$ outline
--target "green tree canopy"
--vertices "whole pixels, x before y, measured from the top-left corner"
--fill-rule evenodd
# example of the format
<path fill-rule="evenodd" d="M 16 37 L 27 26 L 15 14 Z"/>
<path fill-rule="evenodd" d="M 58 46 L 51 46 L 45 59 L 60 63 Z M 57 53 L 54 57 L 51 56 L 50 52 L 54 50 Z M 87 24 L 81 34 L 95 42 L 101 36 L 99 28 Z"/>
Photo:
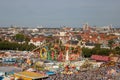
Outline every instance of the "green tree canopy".
<path fill-rule="evenodd" d="M 0 41 L 2 41 L 2 38 L 0 38 Z"/>
<path fill-rule="evenodd" d="M 120 47 L 116 47 L 113 51 L 115 52 L 112 53 L 119 54 L 120 56 Z"/>
<path fill-rule="evenodd" d="M 109 40 L 108 42 L 108 46 L 109 46 L 111 50 L 112 48 L 112 46 L 114 42 L 114 40 Z"/>
<path fill-rule="evenodd" d="M 82 55 L 85 57 L 89 57 L 93 54 L 91 54 L 92 49 L 86 48 L 82 48 Z"/>
<path fill-rule="evenodd" d="M 28 37 L 25 35 L 21 33 L 17 34 L 14 36 L 15 41 L 21 42 L 25 41 L 29 41 L 29 37 Z"/>
<path fill-rule="evenodd" d="M 20 44 L 13 42 L 2 41 L 1 43 L 0 41 L 0 50 L 22 50 L 20 51 L 26 50 L 30 51 L 34 49 L 35 48 L 37 48 L 35 46 L 31 44 L 29 45 L 25 43 L 24 44 Z"/>

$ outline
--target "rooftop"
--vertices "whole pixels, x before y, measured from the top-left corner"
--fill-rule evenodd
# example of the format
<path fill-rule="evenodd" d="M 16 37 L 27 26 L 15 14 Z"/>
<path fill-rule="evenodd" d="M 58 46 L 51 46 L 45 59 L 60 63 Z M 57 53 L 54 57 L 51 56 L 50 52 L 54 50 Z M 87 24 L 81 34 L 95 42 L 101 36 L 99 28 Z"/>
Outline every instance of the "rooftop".
<path fill-rule="evenodd" d="M 48 77 L 44 75 L 39 73 L 34 72 L 25 71 L 23 72 L 19 72 L 14 74 L 17 76 L 24 77 L 33 79 L 37 79 L 46 77 Z"/>

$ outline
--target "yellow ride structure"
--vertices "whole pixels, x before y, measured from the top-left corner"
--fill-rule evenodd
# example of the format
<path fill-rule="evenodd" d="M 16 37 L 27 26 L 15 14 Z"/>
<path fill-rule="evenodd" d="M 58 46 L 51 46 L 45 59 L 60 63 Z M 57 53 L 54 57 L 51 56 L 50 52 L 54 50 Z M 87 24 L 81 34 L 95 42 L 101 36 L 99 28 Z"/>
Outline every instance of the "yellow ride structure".
<path fill-rule="evenodd" d="M 40 51 L 40 58 L 43 59 L 47 59 L 47 52 L 46 48 L 42 48 Z M 43 51 L 44 51 L 44 52 L 43 53 Z"/>

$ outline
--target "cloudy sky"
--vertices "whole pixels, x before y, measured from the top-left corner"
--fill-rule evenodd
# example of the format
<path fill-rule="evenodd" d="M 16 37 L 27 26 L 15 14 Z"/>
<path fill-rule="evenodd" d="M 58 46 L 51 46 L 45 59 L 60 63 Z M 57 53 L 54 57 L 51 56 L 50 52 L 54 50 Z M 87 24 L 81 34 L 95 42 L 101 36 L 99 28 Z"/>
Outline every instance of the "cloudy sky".
<path fill-rule="evenodd" d="M 42 25 L 44 26 L 51 27 L 69 26 L 72 27 L 80 27 L 85 23 L 87 23 L 91 25 L 92 26 L 104 26 L 112 24 L 115 25 L 119 25 L 120 27 L 120 0 L 0 0 L 0 26 L 8 26 L 12 25 L 27 26 L 34 27 Z"/>

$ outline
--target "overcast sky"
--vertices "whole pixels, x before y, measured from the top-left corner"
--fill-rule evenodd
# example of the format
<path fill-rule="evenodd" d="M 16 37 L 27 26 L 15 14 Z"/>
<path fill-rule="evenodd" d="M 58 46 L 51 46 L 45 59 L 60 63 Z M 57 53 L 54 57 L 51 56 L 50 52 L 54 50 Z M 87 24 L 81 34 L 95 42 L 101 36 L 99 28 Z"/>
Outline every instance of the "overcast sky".
<path fill-rule="evenodd" d="M 92 26 L 96 25 L 97 26 L 104 26 L 112 24 L 115 25 L 119 25 L 120 27 L 120 0 L 0 0 L 0 26 L 8 26 L 12 25 L 27 26 L 34 27 L 42 25 L 44 26 L 51 27 L 69 26 L 72 27 L 80 27 L 85 23 L 87 23 Z"/>

